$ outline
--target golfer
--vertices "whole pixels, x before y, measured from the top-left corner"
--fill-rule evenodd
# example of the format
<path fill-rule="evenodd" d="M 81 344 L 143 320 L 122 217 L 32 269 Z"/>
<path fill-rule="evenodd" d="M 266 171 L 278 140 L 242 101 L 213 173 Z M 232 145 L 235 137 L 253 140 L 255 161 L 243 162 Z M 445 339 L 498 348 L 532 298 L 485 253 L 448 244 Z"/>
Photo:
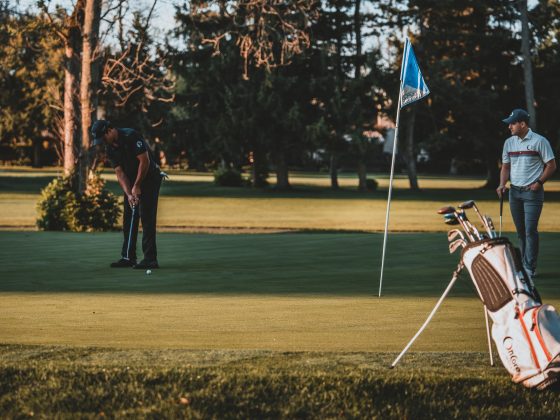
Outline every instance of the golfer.
<path fill-rule="evenodd" d="M 506 182 L 510 181 L 509 203 L 512 216 L 517 232 L 522 255 L 523 265 L 529 276 L 536 277 L 537 260 L 539 248 L 538 224 L 544 201 L 544 191 L 543 186 L 556 170 L 555 158 L 549 140 L 529 129 L 529 115 L 525 110 L 515 109 L 503 122 L 507 124 L 512 136 L 505 141 L 502 156 L 502 166 L 500 176 L 500 184 L 496 190 L 500 199 L 506 190 Z"/>
<path fill-rule="evenodd" d="M 105 145 L 107 157 L 115 171 L 119 183 L 124 192 L 124 209 L 123 228 L 124 240 L 120 259 L 110 265 L 114 268 L 132 267 L 136 269 L 153 269 L 158 268 L 156 240 L 156 223 L 158 199 L 162 178 L 165 174 L 160 171 L 146 142 L 138 132 L 129 128 L 116 128 L 107 120 L 97 120 L 92 126 L 91 130 L 94 140 L 94 146 Z M 142 247 L 144 258 L 141 262 L 137 263 L 136 254 L 136 246 L 139 222 L 138 213 L 142 222 L 143 231 L 142 240 Z"/>

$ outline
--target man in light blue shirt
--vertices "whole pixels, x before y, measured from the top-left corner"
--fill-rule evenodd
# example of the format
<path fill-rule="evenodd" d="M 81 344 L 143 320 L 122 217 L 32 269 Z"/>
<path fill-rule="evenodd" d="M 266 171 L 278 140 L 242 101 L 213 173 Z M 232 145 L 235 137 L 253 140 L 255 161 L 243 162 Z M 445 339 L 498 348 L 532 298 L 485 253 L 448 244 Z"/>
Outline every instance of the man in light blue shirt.
<path fill-rule="evenodd" d="M 512 136 L 505 141 L 502 156 L 502 166 L 500 176 L 500 184 L 496 190 L 500 199 L 506 191 L 506 182 L 510 180 L 510 189 L 509 200 L 512 217 L 517 230 L 524 268 L 531 277 L 536 276 L 537 260 L 539 247 L 538 224 L 544 201 L 544 191 L 543 186 L 556 170 L 555 158 L 549 140 L 529 129 L 529 115 L 525 110 L 515 109 L 503 122 L 507 124 Z"/>

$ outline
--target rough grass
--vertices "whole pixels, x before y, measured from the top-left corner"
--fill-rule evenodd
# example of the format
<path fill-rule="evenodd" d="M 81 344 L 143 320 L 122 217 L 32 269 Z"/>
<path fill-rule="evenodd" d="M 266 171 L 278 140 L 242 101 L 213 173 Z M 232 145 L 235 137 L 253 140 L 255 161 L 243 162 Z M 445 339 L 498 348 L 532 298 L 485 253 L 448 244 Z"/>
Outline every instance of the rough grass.
<path fill-rule="evenodd" d="M 418 353 L 392 370 L 386 369 L 395 355 L 386 353 L 290 353 L 251 351 L 113 350 L 100 348 L 1 346 L 0 351 L 0 412 L 6 417 L 74 418 L 78 417 L 223 418 L 453 418 L 557 418 L 560 402 L 556 391 L 533 392 L 511 383 L 501 367 L 490 368 L 483 353 Z"/>

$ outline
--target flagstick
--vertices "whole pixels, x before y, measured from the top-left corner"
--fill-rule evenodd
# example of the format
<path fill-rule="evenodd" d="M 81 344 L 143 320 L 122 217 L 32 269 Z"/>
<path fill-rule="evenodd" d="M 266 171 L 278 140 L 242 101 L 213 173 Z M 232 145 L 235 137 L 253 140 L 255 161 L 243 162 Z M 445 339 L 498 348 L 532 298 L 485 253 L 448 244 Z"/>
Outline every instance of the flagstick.
<path fill-rule="evenodd" d="M 396 123 L 392 156 L 390 176 L 386 214 L 384 234 L 381 268 L 380 280 L 379 285 L 379 297 L 381 297 L 382 286 L 384 269 L 384 264 L 385 258 L 387 237 L 388 233 L 388 229 L 390 210 L 391 199 L 392 193 L 392 187 L 397 147 L 398 136 L 399 122 L 401 106 L 401 101 L 402 81 L 401 83 L 401 87 L 399 91 L 399 97 L 398 101 Z"/>

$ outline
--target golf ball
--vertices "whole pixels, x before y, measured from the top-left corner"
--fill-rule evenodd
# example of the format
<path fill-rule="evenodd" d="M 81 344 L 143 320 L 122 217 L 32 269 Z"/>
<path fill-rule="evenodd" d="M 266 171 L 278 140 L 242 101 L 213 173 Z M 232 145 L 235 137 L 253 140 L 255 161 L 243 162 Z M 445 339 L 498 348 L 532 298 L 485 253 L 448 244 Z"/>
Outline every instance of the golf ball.
<path fill-rule="evenodd" d="M 146 274 L 149 275 L 153 272 L 149 269 L 147 271 L 146 269 Z"/>

